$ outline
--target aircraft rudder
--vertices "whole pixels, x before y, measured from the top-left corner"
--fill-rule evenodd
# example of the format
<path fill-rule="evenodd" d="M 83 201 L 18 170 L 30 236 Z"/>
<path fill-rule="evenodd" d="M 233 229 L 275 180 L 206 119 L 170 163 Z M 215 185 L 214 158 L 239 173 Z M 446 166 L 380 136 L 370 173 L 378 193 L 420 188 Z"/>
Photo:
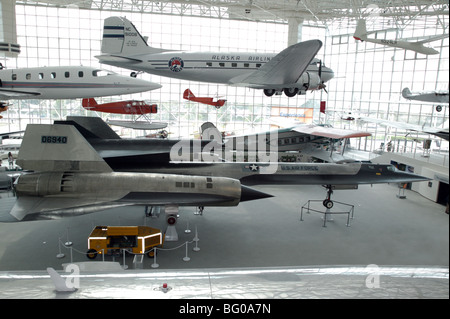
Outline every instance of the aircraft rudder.
<path fill-rule="evenodd" d="M 411 96 L 412 93 L 408 87 L 404 88 L 402 91 L 402 96 L 405 98 L 409 98 L 407 97 Z"/>
<path fill-rule="evenodd" d="M 148 46 L 147 39 L 142 36 L 132 22 L 123 17 L 109 17 L 104 20 L 104 26 L 101 51 L 102 53 L 113 54 L 128 55 L 128 54 L 161 52 L 161 50 Z"/>
<path fill-rule="evenodd" d="M 358 19 L 357 26 L 355 32 L 353 36 L 356 40 L 360 40 L 362 41 L 366 38 L 367 32 L 366 26 L 366 22 L 364 19 L 360 19 L 359 21 Z"/>
<path fill-rule="evenodd" d="M 190 89 L 186 89 L 183 94 L 183 98 L 185 99 L 189 99 L 190 98 L 195 97 L 195 96 Z"/>
<path fill-rule="evenodd" d="M 108 172 L 112 171 L 108 164 L 103 160 L 97 152 L 73 125 L 53 124 L 29 124 L 25 132 L 17 160 L 17 164 L 25 170 L 36 171 L 50 171 L 93 172 Z"/>
<path fill-rule="evenodd" d="M 97 103 L 95 99 L 93 98 L 83 98 L 82 101 L 82 107 L 85 108 L 93 107 L 97 105 Z"/>

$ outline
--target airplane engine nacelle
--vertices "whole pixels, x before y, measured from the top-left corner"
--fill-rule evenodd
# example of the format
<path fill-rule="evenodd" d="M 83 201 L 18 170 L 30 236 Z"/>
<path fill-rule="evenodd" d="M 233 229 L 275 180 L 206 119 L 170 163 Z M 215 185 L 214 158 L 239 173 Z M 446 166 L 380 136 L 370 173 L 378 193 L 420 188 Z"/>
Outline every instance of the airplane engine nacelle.
<path fill-rule="evenodd" d="M 168 205 L 175 204 L 183 206 L 237 206 L 241 200 L 246 200 L 249 191 L 241 186 L 239 180 L 218 177 L 186 176 L 163 174 L 141 173 L 121 173 L 117 172 L 97 173 L 55 172 L 45 172 L 39 173 L 25 174 L 19 177 L 15 185 L 16 196 L 43 197 L 57 199 L 81 199 L 87 204 L 109 202 L 109 201 L 130 203 L 144 205 Z"/>
<path fill-rule="evenodd" d="M 308 72 L 304 72 L 297 82 L 298 84 L 302 85 L 301 90 L 314 90 L 319 89 L 321 84 L 321 80 L 319 76 L 316 74 Z"/>

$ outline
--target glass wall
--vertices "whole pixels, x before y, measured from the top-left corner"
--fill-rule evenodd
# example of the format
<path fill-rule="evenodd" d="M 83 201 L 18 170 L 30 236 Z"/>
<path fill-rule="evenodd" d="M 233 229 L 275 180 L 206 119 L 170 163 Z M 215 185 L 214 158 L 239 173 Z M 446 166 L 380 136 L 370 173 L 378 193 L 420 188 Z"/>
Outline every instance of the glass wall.
<path fill-rule="evenodd" d="M 330 37 L 326 50 L 327 62 L 334 68 L 336 79 L 329 84 L 328 107 L 324 121 L 332 123 L 337 127 L 368 130 L 374 135 L 363 141 L 352 140 L 354 144 L 365 150 L 387 150 L 387 144 L 393 152 L 417 152 L 421 154 L 428 151 L 423 148 L 424 140 L 432 140 L 431 151 L 448 155 L 448 142 L 433 135 L 404 129 L 408 123 L 420 130 L 429 127 L 448 128 L 448 104 L 441 104 L 442 109 L 439 113 L 436 108 L 439 104 L 413 101 L 406 99 L 402 96 L 403 89 L 408 88 L 413 92 L 430 91 L 448 91 L 449 63 L 449 38 L 425 44 L 439 50 L 439 55 L 425 55 L 402 49 L 366 42 L 356 41 L 353 36 L 357 21 L 350 21 L 347 27 L 338 26 L 334 29 L 330 26 Z M 369 36 L 374 38 L 390 40 L 403 39 L 407 41 L 416 41 L 428 36 L 440 35 L 446 33 L 441 24 L 448 25 L 448 16 L 419 16 L 403 28 L 398 29 L 393 19 L 373 18 L 367 21 L 367 31 L 383 30 Z M 381 125 L 372 119 L 394 122 L 391 126 Z M 350 112 L 353 118 L 361 118 L 365 121 L 346 121 Z"/>
<path fill-rule="evenodd" d="M 335 78 L 327 84 L 327 93 L 322 90 L 291 98 L 280 96 L 266 97 L 261 90 L 179 80 L 140 73 L 139 78 L 163 84 L 161 89 L 130 96 L 99 98 L 100 102 L 129 99 L 146 99 L 159 106 L 158 114 L 153 114 L 151 119 L 169 122 L 170 137 L 192 137 L 204 121 L 214 122 L 220 130 L 240 134 L 269 129 L 274 120 L 300 120 L 331 124 L 336 127 L 369 130 L 374 136 L 361 140 L 352 140 L 352 146 L 368 151 L 381 149 L 392 141 L 395 151 L 421 152 L 423 139 L 432 139 L 432 150 L 448 152 L 448 142 L 433 136 L 368 122 L 342 120 L 351 112 L 355 117 L 366 117 L 425 126 L 448 126 L 448 104 L 439 113 L 433 104 L 408 101 L 401 96 L 402 90 L 407 87 L 412 91 L 433 90 L 448 90 L 449 62 L 449 38 L 431 43 L 441 54 L 426 56 L 403 50 L 354 40 L 352 36 L 357 22 L 348 20 L 329 24 L 325 27 L 308 26 L 306 21 L 302 28 L 302 40 L 321 39 L 325 45 L 316 56 L 334 70 Z M 20 5 L 16 4 L 17 35 L 22 51 L 17 59 L 0 60 L 7 68 L 72 65 L 101 66 L 95 56 L 100 54 L 103 20 L 110 16 L 125 16 L 133 22 L 142 35 L 147 36 L 149 46 L 181 50 L 205 51 L 270 52 L 277 53 L 286 47 L 288 36 L 288 24 L 242 21 L 211 17 L 195 17 L 183 15 L 91 10 L 45 6 Z M 103 118 L 132 118 L 125 116 L 85 111 L 81 106 L 81 100 L 16 100 L 3 117 L 0 130 L 4 132 L 24 129 L 27 123 L 46 123 L 72 115 L 97 115 Z M 399 31 L 393 20 L 378 18 L 367 24 L 369 30 L 384 30 L 371 35 L 384 39 L 406 38 L 412 40 L 420 37 L 445 33 L 441 25 L 448 25 L 448 16 L 430 16 L 416 18 Z M 218 97 L 228 99 L 224 107 L 218 108 L 185 100 L 181 97 L 187 87 L 198 96 Z M 125 75 L 130 74 L 128 70 L 101 65 L 106 69 Z M 321 100 L 327 103 L 325 115 L 318 112 Z M 142 132 L 134 133 L 123 129 L 124 134 L 144 135 Z"/>

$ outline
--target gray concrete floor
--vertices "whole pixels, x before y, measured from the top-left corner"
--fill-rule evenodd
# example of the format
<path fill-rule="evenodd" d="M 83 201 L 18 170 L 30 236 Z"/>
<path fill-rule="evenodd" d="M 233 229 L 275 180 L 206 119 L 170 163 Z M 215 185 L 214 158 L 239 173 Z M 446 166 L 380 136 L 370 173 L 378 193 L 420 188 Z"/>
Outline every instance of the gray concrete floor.
<path fill-rule="evenodd" d="M 257 201 L 242 203 L 237 207 L 207 207 L 202 216 L 194 215 L 195 209 L 190 207 L 181 208 L 177 227 L 179 238 L 178 242 L 166 242 L 163 250 L 158 253 L 157 260 L 160 269 L 309 266 L 344 265 L 370 265 L 449 266 L 449 216 L 444 213 L 445 207 L 430 201 L 411 191 L 406 191 L 406 199 L 397 199 L 398 189 L 393 185 L 382 184 L 373 186 L 365 185 L 356 190 L 335 191 L 331 199 L 354 205 L 354 215 L 350 227 L 346 227 L 347 215 L 336 215 L 323 227 L 322 214 L 316 213 L 305 214 L 300 222 L 300 207 L 310 199 L 324 199 L 326 190 L 319 186 L 284 187 L 272 186 L 257 187 L 262 191 L 275 195 L 275 197 Z M 46 221 L 37 221 L 0 224 L 0 271 L 29 270 L 44 270 L 49 267 L 62 270 L 61 263 L 86 261 L 87 239 L 93 227 L 97 225 L 146 225 L 165 229 L 165 219 L 163 215 L 158 218 L 144 217 L 144 210 L 141 206 L 100 212 L 82 216 Z M 199 252 L 193 252 L 194 242 L 188 245 L 189 262 L 184 261 L 186 250 L 185 242 L 191 242 L 195 234 L 197 228 Z M 59 244 L 59 240 L 73 242 L 72 251 Z M 146 257 L 144 261 L 144 269 L 152 269 L 153 260 Z M 0 205 L 5 209 L 11 202 L 11 198 L 1 198 Z M 126 264 L 133 269 L 132 256 L 126 256 Z M 60 251 L 66 255 L 61 260 L 56 257 Z M 122 263 L 123 257 L 114 259 Z M 188 228 L 192 231 L 188 234 L 184 231 Z M 112 261 L 112 257 L 108 256 L 105 260 Z"/>
<path fill-rule="evenodd" d="M 334 221 L 327 222 L 327 227 L 323 227 L 323 215 L 317 213 L 305 214 L 300 222 L 300 207 L 311 199 L 324 199 L 326 190 L 319 186 L 284 187 L 266 186 L 256 188 L 276 196 L 269 199 L 243 203 L 236 207 L 206 208 L 202 216 L 194 215 L 195 209 L 190 207 L 181 208 L 177 228 L 179 236 L 179 242 L 166 242 L 163 250 L 158 253 L 157 260 L 160 270 L 217 268 L 317 266 L 340 265 L 366 265 L 449 266 L 449 216 L 444 213 L 445 207 L 431 201 L 412 191 L 406 191 L 406 199 L 397 199 L 398 189 L 393 185 L 382 184 L 373 186 L 363 185 L 357 190 L 334 191 L 332 199 L 354 205 L 355 211 L 350 227 L 346 227 L 347 215 L 333 215 Z M 62 269 L 61 263 L 86 261 L 87 239 L 93 227 L 97 225 L 146 225 L 165 229 L 165 218 L 145 218 L 142 206 L 109 210 L 82 216 L 47 221 L 38 221 L 0 224 L 0 271 L 44 270 L 48 267 Z M 198 252 L 193 252 L 194 242 L 188 245 L 189 262 L 182 260 L 186 255 L 185 241 L 192 242 L 196 228 L 198 232 Z M 11 204 L 11 199 L 1 198 L 0 209 L 4 209 Z M 152 270 L 153 260 L 145 257 L 143 268 Z M 59 238 L 63 243 L 68 240 L 73 242 L 72 251 L 59 244 Z M 133 256 L 126 256 L 126 264 L 133 269 Z M 56 258 L 60 251 L 66 255 L 63 259 Z M 184 233 L 189 224 L 190 234 Z M 122 264 L 121 257 L 114 259 Z M 113 261 L 108 255 L 106 261 Z"/>

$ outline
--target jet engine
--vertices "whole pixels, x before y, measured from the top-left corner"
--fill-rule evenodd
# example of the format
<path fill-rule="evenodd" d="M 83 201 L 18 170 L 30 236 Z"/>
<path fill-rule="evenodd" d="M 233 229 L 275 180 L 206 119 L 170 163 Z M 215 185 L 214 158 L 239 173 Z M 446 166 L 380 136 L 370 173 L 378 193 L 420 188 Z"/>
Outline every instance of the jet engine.
<path fill-rule="evenodd" d="M 23 220 L 27 215 L 46 214 L 54 212 L 78 215 L 92 212 L 108 208 L 132 205 L 155 206 L 173 205 L 182 206 L 235 206 L 244 201 L 270 197 L 270 195 L 251 189 L 240 184 L 239 180 L 221 177 L 186 176 L 182 175 L 146 173 L 113 172 L 95 173 L 62 172 L 45 172 L 39 173 L 24 174 L 15 182 L 15 188 L 18 199 L 11 213 L 17 220 Z"/>

